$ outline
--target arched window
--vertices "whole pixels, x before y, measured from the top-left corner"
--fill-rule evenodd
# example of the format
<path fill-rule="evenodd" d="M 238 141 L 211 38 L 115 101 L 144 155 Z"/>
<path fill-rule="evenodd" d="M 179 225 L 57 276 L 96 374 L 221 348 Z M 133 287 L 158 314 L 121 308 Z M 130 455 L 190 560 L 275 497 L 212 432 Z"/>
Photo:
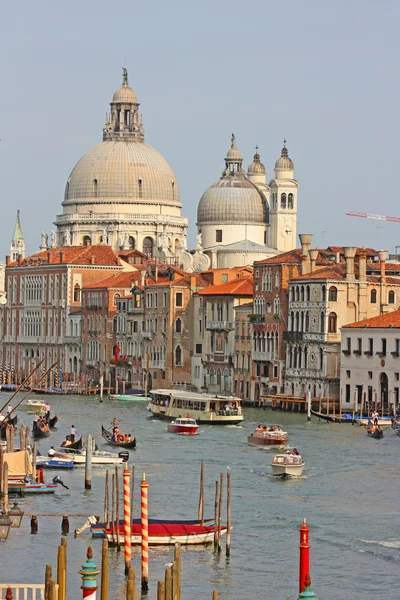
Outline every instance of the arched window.
<path fill-rule="evenodd" d="M 329 301 L 332 302 L 337 302 L 337 289 L 335 286 L 331 286 L 329 289 Z"/>
<path fill-rule="evenodd" d="M 304 302 L 304 286 L 301 286 L 300 291 L 300 301 Z"/>
<path fill-rule="evenodd" d="M 81 300 L 81 289 L 79 284 L 77 282 L 74 287 L 74 302 L 80 302 Z"/>
<path fill-rule="evenodd" d="M 321 318 L 320 329 L 321 333 L 325 333 L 325 314 L 323 311 L 321 314 Z"/>
<path fill-rule="evenodd" d="M 92 241 L 91 242 L 91 237 L 87 235 L 85 237 L 84 235 L 83 241 L 83 245 L 91 245 Z"/>
<path fill-rule="evenodd" d="M 148 256 L 153 256 L 154 240 L 150 237 L 145 237 L 143 241 L 143 253 L 147 255 Z"/>
<path fill-rule="evenodd" d="M 337 333 L 337 314 L 333 312 L 331 312 L 328 317 L 328 333 Z"/>
<path fill-rule="evenodd" d="M 326 300 L 326 287 L 324 286 L 322 286 L 322 301 L 325 302 Z"/>
<path fill-rule="evenodd" d="M 214 385 L 215 381 L 215 373 L 213 368 L 211 368 L 210 371 L 210 385 Z"/>
<path fill-rule="evenodd" d="M 293 209 L 294 207 L 294 198 L 293 193 L 289 193 L 288 196 L 288 209 Z"/>
<path fill-rule="evenodd" d="M 116 333 L 117 333 L 118 327 L 118 322 L 117 317 L 114 317 L 113 320 L 113 332 Z"/>
<path fill-rule="evenodd" d="M 175 323 L 175 329 L 176 333 L 181 333 L 182 331 L 182 322 L 180 318 L 178 318 Z"/>
<path fill-rule="evenodd" d="M 131 236 L 129 236 L 128 243 L 129 249 L 131 250 L 135 249 L 136 244 L 135 239 Z"/>
<path fill-rule="evenodd" d="M 225 369 L 224 372 L 224 389 L 225 391 L 229 391 L 229 373 L 228 369 Z"/>
<path fill-rule="evenodd" d="M 282 193 L 281 196 L 281 209 L 286 209 L 287 205 L 287 200 L 286 193 Z"/>
<path fill-rule="evenodd" d="M 392 290 L 390 290 L 388 296 L 388 303 L 390 304 L 394 304 L 395 302 L 395 292 Z"/>
<path fill-rule="evenodd" d="M 117 306 L 117 302 L 120 297 L 120 295 L 121 294 L 117 293 L 114 295 L 113 304 L 115 306 Z"/>
<path fill-rule="evenodd" d="M 377 300 L 377 293 L 375 289 L 372 289 L 370 295 L 370 303 L 372 304 L 376 304 Z"/>
<path fill-rule="evenodd" d="M 221 371 L 218 367 L 217 372 L 217 385 L 221 386 Z"/>
<path fill-rule="evenodd" d="M 308 284 L 306 287 L 306 301 L 310 302 L 310 287 Z"/>
<path fill-rule="evenodd" d="M 182 350 L 180 345 L 178 345 L 175 350 L 175 365 L 178 366 L 182 366 Z"/>

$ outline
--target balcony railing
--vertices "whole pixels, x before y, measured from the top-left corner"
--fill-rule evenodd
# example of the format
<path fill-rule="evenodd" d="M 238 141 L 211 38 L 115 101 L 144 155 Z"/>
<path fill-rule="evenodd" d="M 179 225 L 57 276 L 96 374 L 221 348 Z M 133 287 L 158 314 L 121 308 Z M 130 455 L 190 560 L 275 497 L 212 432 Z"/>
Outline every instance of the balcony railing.
<path fill-rule="evenodd" d="M 149 330 L 143 330 L 142 333 L 142 337 L 145 339 L 149 339 L 151 340 L 153 336 L 153 332 Z"/>
<path fill-rule="evenodd" d="M 253 349 L 252 354 L 252 360 L 259 361 L 270 361 L 274 360 L 274 355 L 272 352 L 264 351 L 254 351 Z"/>
<path fill-rule="evenodd" d="M 208 321 L 206 327 L 209 330 L 233 330 L 235 327 L 233 322 L 227 321 Z"/>
<path fill-rule="evenodd" d="M 283 341 L 286 342 L 298 342 L 303 341 L 304 337 L 304 333 L 303 332 L 291 331 L 287 331 L 283 333 Z"/>

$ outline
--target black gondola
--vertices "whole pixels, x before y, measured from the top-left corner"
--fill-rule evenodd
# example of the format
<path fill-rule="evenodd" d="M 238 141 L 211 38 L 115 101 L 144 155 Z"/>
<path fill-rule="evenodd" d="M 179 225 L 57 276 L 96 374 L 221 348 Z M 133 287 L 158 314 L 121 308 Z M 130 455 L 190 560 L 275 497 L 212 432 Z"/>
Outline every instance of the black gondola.
<path fill-rule="evenodd" d="M 58 421 L 58 417 L 56 414 L 55 416 L 49 419 L 48 424 L 50 429 L 51 429 L 55 427 Z"/>
<path fill-rule="evenodd" d="M 17 414 L 16 416 L 9 419 L 7 416 L 0 424 L 0 439 L 6 439 L 6 431 L 7 425 L 11 425 L 15 428 L 17 424 L 18 418 Z"/>
<path fill-rule="evenodd" d="M 34 421 L 33 423 L 32 432 L 32 437 L 36 439 L 41 438 L 46 438 L 50 436 L 50 431 L 47 426 L 46 430 L 44 428 L 39 426 L 38 422 Z"/>
<path fill-rule="evenodd" d="M 61 445 L 61 447 L 65 447 L 69 449 L 81 450 L 83 448 L 83 444 L 82 437 L 79 438 L 79 439 L 70 444 L 66 445 L 64 441 Z"/>
<path fill-rule="evenodd" d="M 112 440 L 112 434 L 108 431 L 102 426 L 102 434 L 101 434 L 103 438 L 108 444 L 112 446 L 125 448 L 130 449 L 135 449 L 136 447 L 136 440 L 135 436 L 131 442 L 116 442 Z"/>

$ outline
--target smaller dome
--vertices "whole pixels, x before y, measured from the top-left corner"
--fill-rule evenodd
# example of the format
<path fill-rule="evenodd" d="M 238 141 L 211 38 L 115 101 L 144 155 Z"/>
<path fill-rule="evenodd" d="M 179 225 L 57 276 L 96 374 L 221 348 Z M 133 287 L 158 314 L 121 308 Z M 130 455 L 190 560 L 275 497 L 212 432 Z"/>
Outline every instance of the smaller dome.
<path fill-rule="evenodd" d="M 261 163 L 260 159 L 260 155 L 256 152 L 253 158 L 253 162 L 248 168 L 248 174 L 251 175 L 266 175 L 266 171 L 265 166 Z"/>
<path fill-rule="evenodd" d="M 235 136 L 236 135 L 232 134 L 231 141 L 231 147 L 228 151 L 226 156 L 226 160 L 233 161 L 241 161 L 243 160 L 239 150 L 237 149 L 236 144 Z"/>
<path fill-rule="evenodd" d="M 278 158 L 275 164 L 275 169 L 280 170 L 293 171 L 294 169 L 294 165 L 293 161 L 289 158 L 288 153 L 288 151 L 286 147 L 286 140 L 284 140 L 284 146 L 282 149 L 280 158 Z"/>
<path fill-rule="evenodd" d="M 133 90 L 129 87 L 123 85 L 114 93 L 112 103 L 137 103 L 137 99 L 136 95 Z"/>

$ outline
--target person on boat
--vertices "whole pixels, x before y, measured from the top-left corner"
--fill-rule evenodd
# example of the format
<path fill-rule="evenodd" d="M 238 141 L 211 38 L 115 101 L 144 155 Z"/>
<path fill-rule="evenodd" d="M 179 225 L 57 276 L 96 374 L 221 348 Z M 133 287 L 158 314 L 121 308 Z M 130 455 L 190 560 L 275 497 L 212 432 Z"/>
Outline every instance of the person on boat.
<path fill-rule="evenodd" d="M 379 415 L 377 411 L 374 411 L 372 414 L 373 421 L 374 425 L 378 425 L 378 421 Z"/>
<path fill-rule="evenodd" d="M 56 452 L 54 448 L 54 446 L 50 446 L 52 447 L 48 450 L 48 456 L 51 458 L 55 456 Z"/>
<path fill-rule="evenodd" d="M 66 439 L 61 445 L 64 447 L 67 447 L 71 445 L 71 442 L 72 444 L 69 434 L 68 436 L 67 434 Z"/>
<path fill-rule="evenodd" d="M 12 410 L 12 406 L 10 403 L 7 408 L 7 414 L 10 415 L 10 413 L 11 413 L 13 409 Z"/>
<path fill-rule="evenodd" d="M 75 436 L 78 436 L 78 433 L 73 424 L 72 424 L 70 432 L 70 437 L 71 443 L 74 443 L 75 439 Z"/>
<path fill-rule="evenodd" d="M 1 412 L 0 413 L 0 422 L 3 422 L 5 418 L 4 414 Z"/>
<path fill-rule="evenodd" d="M 261 431 L 263 430 L 263 426 L 260 424 L 259 424 L 256 429 L 256 431 Z"/>
<path fill-rule="evenodd" d="M 114 429 L 115 428 L 119 425 L 119 421 L 114 417 L 113 422 L 112 420 L 111 425 Z"/>
<path fill-rule="evenodd" d="M 47 400 L 45 404 L 46 416 L 46 421 L 49 421 L 50 417 L 51 406 Z"/>
<path fill-rule="evenodd" d="M 299 456 L 300 454 L 298 450 L 296 449 L 298 448 L 293 448 L 292 454 L 296 456 Z"/>
<path fill-rule="evenodd" d="M 33 421 L 34 423 L 38 423 L 39 419 L 39 414 L 36 412 L 34 416 Z"/>

